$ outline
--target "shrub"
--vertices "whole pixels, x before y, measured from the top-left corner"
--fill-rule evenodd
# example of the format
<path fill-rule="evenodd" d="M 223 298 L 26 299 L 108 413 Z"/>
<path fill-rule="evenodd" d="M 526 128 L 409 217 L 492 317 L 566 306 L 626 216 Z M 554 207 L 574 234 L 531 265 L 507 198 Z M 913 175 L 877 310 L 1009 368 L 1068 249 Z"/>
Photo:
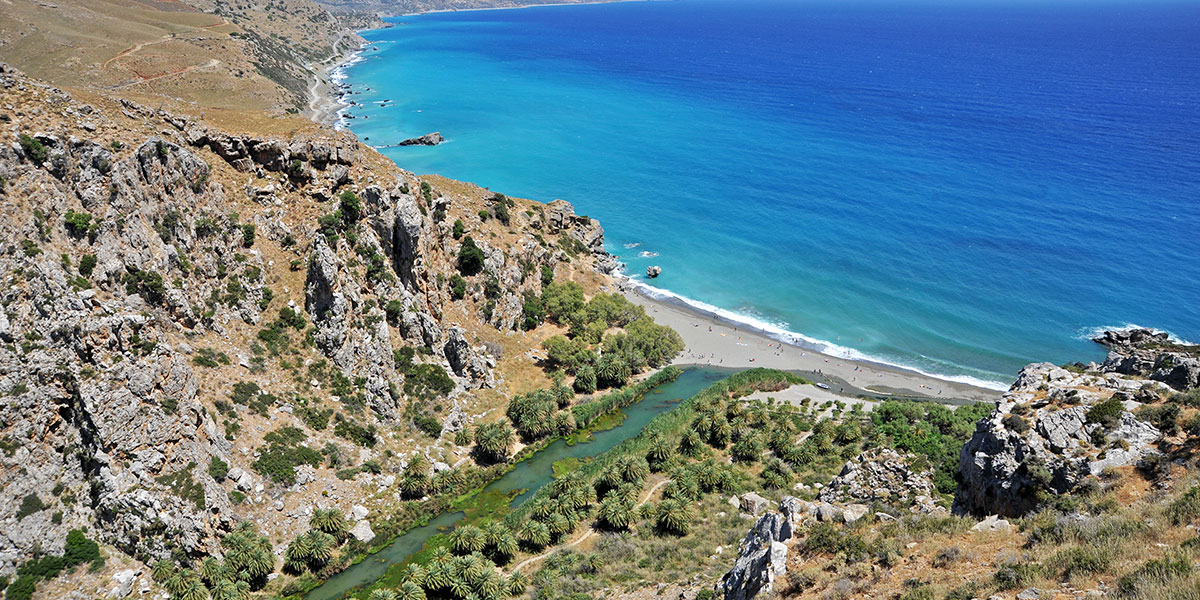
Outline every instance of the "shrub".
<path fill-rule="evenodd" d="M 256 235 L 256 226 L 252 224 L 242 224 L 240 228 L 243 238 L 242 246 L 248 248 L 254 245 Z"/>
<path fill-rule="evenodd" d="M 1010 563 L 999 568 L 993 577 L 995 583 L 1001 590 L 1006 590 L 1026 587 L 1041 575 L 1041 566 L 1035 563 Z"/>
<path fill-rule="evenodd" d="M 452 235 L 454 239 L 460 239 L 465 233 L 465 226 L 461 219 L 456 219 L 453 225 Z"/>
<path fill-rule="evenodd" d="M 1113 558 L 1112 553 L 1104 549 L 1091 545 L 1085 545 L 1061 550 L 1052 557 L 1049 562 L 1061 575 L 1065 579 L 1078 574 L 1087 575 L 1106 572 L 1111 566 Z"/>
<path fill-rule="evenodd" d="M 208 470 L 209 475 L 214 479 L 218 481 L 224 481 L 229 471 L 229 465 L 218 456 L 212 456 Z"/>
<path fill-rule="evenodd" d="M 393 299 L 393 300 L 388 301 L 385 307 L 385 312 L 388 322 L 394 325 L 398 323 L 403 311 L 403 304 L 398 300 Z"/>
<path fill-rule="evenodd" d="M 344 224 L 351 225 L 358 222 L 363 217 L 362 205 L 358 196 L 352 190 L 344 190 L 339 197 L 339 206 L 338 210 L 341 214 Z"/>
<path fill-rule="evenodd" d="M 449 280 L 451 298 L 455 300 L 460 300 L 465 296 L 466 290 L 466 282 L 461 275 L 454 273 Z"/>
<path fill-rule="evenodd" d="M 1173 523 L 1177 525 L 1181 525 L 1193 522 L 1200 516 L 1200 485 L 1192 487 L 1170 504 L 1167 511 Z"/>
<path fill-rule="evenodd" d="M 468 276 L 478 274 L 483 270 L 485 257 L 483 252 L 476 244 L 471 236 L 465 236 L 457 258 L 457 265 L 460 272 L 464 275 Z"/>
<path fill-rule="evenodd" d="M 1123 403 L 1115 397 L 1113 397 L 1092 406 L 1086 414 L 1086 422 L 1090 424 L 1100 424 L 1105 430 L 1110 431 L 1116 428 L 1120 421 L 1121 416 L 1125 412 Z"/>
<path fill-rule="evenodd" d="M 1165 435 L 1175 435 L 1179 430 L 1179 421 L 1181 414 L 1181 409 L 1179 404 L 1173 403 L 1151 406 L 1144 406 L 1138 410 L 1137 415 L 1141 419 L 1149 422 L 1154 425 Z"/>
<path fill-rule="evenodd" d="M 411 367 L 406 374 L 404 384 L 405 393 L 410 396 L 426 400 L 431 400 L 449 393 L 454 390 L 454 383 L 444 368 L 435 364 L 422 364 Z"/>
<path fill-rule="evenodd" d="M 23 498 L 20 506 L 16 515 L 18 521 L 22 520 L 29 515 L 39 512 L 49 507 L 34 493 L 30 493 Z"/>
<path fill-rule="evenodd" d="M 1118 594 L 1127 597 L 1135 596 L 1140 589 L 1155 586 L 1169 585 L 1171 581 L 1191 574 L 1194 570 L 1193 564 L 1186 553 L 1173 552 L 1161 558 L 1148 561 L 1134 571 L 1118 579 Z"/>
<path fill-rule="evenodd" d="M 149 304 L 160 304 L 164 301 L 166 292 L 164 278 L 154 271 L 135 270 L 125 273 L 124 281 L 127 294 L 138 294 Z"/>
<path fill-rule="evenodd" d="M 1002 420 L 1002 424 L 1011 431 L 1018 434 L 1022 434 L 1030 430 L 1030 426 L 1026 420 L 1022 417 L 1011 413 Z"/>
<path fill-rule="evenodd" d="M 98 228 L 99 223 L 93 220 L 92 216 L 87 213 L 78 213 L 68 209 L 65 215 L 65 225 L 68 231 L 75 236 L 82 236 L 86 234 L 93 234 Z"/>
<path fill-rule="evenodd" d="M 337 435 L 364 447 L 374 447 L 377 442 L 377 430 L 375 424 L 365 427 L 353 421 L 346 419 L 339 414 L 334 427 L 334 433 Z"/>
<path fill-rule="evenodd" d="M 97 258 L 95 254 L 85 254 L 80 260 L 78 267 L 79 274 L 85 277 L 90 277 L 97 263 Z"/>
<path fill-rule="evenodd" d="M 21 134 L 18 139 L 19 145 L 32 162 L 40 166 L 44 163 L 48 156 L 48 149 L 38 140 L 26 134 Z"/>

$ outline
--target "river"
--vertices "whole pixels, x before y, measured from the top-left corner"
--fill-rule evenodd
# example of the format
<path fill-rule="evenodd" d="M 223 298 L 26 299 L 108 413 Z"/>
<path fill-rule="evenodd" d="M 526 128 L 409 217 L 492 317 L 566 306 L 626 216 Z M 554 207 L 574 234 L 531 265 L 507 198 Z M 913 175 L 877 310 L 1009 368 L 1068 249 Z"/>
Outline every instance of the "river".
<path fill-rule="evenodd" d="M 555 462 L 568 458 L 584 459 L 596 456 L 612 448 L 624 440 L 638 434 L 656 416 L 669 410 L 681 401 L 694 395 L 715 382 L 731 374 L 732 370 L 704 367 L 686 369 L 679 378 L 652 390 L 640 401 L 624 409 L 625 419 L 614 428 L 595 432 L 589 439 L 570 445 L 560 439 L 516 465 L 513 469 L 484 487 L 480 494 L 515 494 L 509 506 L 515 508 L 529 498 L 537 489 L 551 481 Z M 305 595 L 305 600 L 337 600 L 358 588 L 380 579 L 392 565 L 402 562 L 420 550 L 431 536 L 451 530 L 464 516 L 464 512 L 446 512 L 431 519 L 426 525 L 414 528 L 399 536 L 387 547 L 334 576 Z"/>

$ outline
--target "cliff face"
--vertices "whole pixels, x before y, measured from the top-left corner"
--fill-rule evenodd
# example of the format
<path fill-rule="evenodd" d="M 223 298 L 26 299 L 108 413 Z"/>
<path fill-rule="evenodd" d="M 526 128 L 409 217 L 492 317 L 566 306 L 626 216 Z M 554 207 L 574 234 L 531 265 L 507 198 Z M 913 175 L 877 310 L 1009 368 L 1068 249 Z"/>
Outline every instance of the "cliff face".
<path fill-rule="evenodd" d="M 1157 443 L 1164 432 L 1136 416 L 1173 393 L 1191 390 L 1200 385 L 1200 364 L 1195 347 L 1173 343 L 1165 334 L 1148 330 L 1109 331 L 1094 339 L 1111 350 L 1103 364 L 1073 365 L 1068 369 L 1045 363 L 1026 366 L 990 417 L 980 422 L 973 438 L 962 449 L 959 474 L 961 479 L 955 502 L 955 510 L 976 515 L 1021 515 L 1038 507 L 1051 495 L 1069 494 L 1108 469 L 1136 463 L 1148 455 L 1158 453 Z"/>
<path fill-rule="evenodd" d="M 462 185 L 444 193 L 387 161 L 349 135 L 323 132 L 285 136 L 228 133 L 184 116 L 99 98 L 88 104 L 0 64 L 0 83 L 7 106 L 0 117 L 0 274 L 4 279 L 0 315 L 0 463 L 0 575 L 40 552 L 61 553 L 67 532 L 75 527 L 145 562 L 179 553 L 200 557 L 218 550 L 216 539 L 238 521 L 252 518 L 279 544 L 306 523 L 305 507 L 371 504 L 371 489 L 386 490 L 409 457 L 421 453 L 433 462 L 455 462 L 468 452 L 451 442 L 453 431 L 486 414 L 492 393 L 511 393 L 504 376 L 533 366 L 523 355 L 502 358 L 504 345 L 535 346 L 541 338 L 518 330 L 524 295 L 540 293 L 545 273 L 599 285 L 594 269 L 607 260 L 598 223 L 576 217 L 565 203 L 549 209 Z M 308 433 L 306 444 L 344 457 L 326 464 L 297 466 L 295 477 L 276 480 L 257 459 L 269 450 L 268 434 L 286 425 Z M 454 290 L 460 252 L 467 243 L 457 229 L 467 229 L 484 258 L 479 270 Z M 368 461 L 381 463 L 391 471 L 353 474 L 341 491 L 339 467 Z M 438 423 L 443 433 L 421 438 L 412 425 L 418 417 Z M 507 225 L 479 215 L 503 202 Z M 581 239 L 600 254 L 573 254 Z M 320 417 L 339 424 L 332 434 Z"/>

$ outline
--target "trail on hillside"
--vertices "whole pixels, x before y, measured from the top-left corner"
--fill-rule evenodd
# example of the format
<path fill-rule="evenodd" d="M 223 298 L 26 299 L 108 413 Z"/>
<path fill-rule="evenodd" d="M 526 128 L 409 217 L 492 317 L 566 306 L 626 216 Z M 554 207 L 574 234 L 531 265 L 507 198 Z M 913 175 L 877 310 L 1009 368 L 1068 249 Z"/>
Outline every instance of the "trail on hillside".
<path fill-rule="evenodd" d="M 541 554 L 527 559 L 518 564 L 511 569 L 512 574 L 516 572 L 529 563 L 539 561 L 560 550 L 567 548 L 574 547 L 593 536 L 597 532 L 594 528 L 589 527 L 582 536 L 571 542 L 547 550 Z M 636 510 L 649 501 L 653 494 L 666 484 L 673 480 L 665 479 L 655 485 L 646 493 L 645 497 L 634 506 L 632 510 Z"/>

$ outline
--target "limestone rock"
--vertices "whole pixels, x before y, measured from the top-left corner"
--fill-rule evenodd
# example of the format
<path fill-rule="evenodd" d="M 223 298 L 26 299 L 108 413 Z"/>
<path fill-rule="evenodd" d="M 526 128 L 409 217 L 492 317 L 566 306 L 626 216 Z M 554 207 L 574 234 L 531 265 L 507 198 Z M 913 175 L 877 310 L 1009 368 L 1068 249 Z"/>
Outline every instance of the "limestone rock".
<path fill-rule="evenodd" d="M 375 535 L 370 526 L 370 524 L 366 519 L 360 520 L 349 530 L 350 535 L 361 542 L 366 543 L 374 539 Z"/>
<path fill-rule="evenodd" d="M 932 479 L 932 470 L 917 471 L 911 465 L 912 455 L 903 455 L 889 448 L 866 452 L 847 462 L 838 476 L 820 491 L 819 497 L 822 501 L 831 503 L 844 502 L 880 503 L 889 504 L 928 513 L 937 509 L 933 499 L 937 494 Z"/>
<path fill-rule="evenodd" d="M 801 505 L 799 500 L 789 497 L 781 501 L 780 512 L 769 512 L 760 517 L 740 544 L 738 556 L 732 569 L 723 576 L 717 587 L 726 600 L 748 600 L 763 592 L 769 593 L 776 578 L 785 573 L 789 549 L 786 543 L 793 537 L 795 515 Z"/>
<path fill-rule="evenodd" d="M 416 145 L 423 146 L 434 146 L 443 143 L 445 140 L 439 132 L 434 132 L 414 138 L 407 139 L 399 143 L 400 146 L 412 146 Z"/>
<path fill-rule="evenodd" d="M 767 499 L 756 493 L 750 492 L 742 496 L 740 500 L 740 506 L 741 510 L 751 514 L 757 516 L 769 507 L 770 503 Z"/>

